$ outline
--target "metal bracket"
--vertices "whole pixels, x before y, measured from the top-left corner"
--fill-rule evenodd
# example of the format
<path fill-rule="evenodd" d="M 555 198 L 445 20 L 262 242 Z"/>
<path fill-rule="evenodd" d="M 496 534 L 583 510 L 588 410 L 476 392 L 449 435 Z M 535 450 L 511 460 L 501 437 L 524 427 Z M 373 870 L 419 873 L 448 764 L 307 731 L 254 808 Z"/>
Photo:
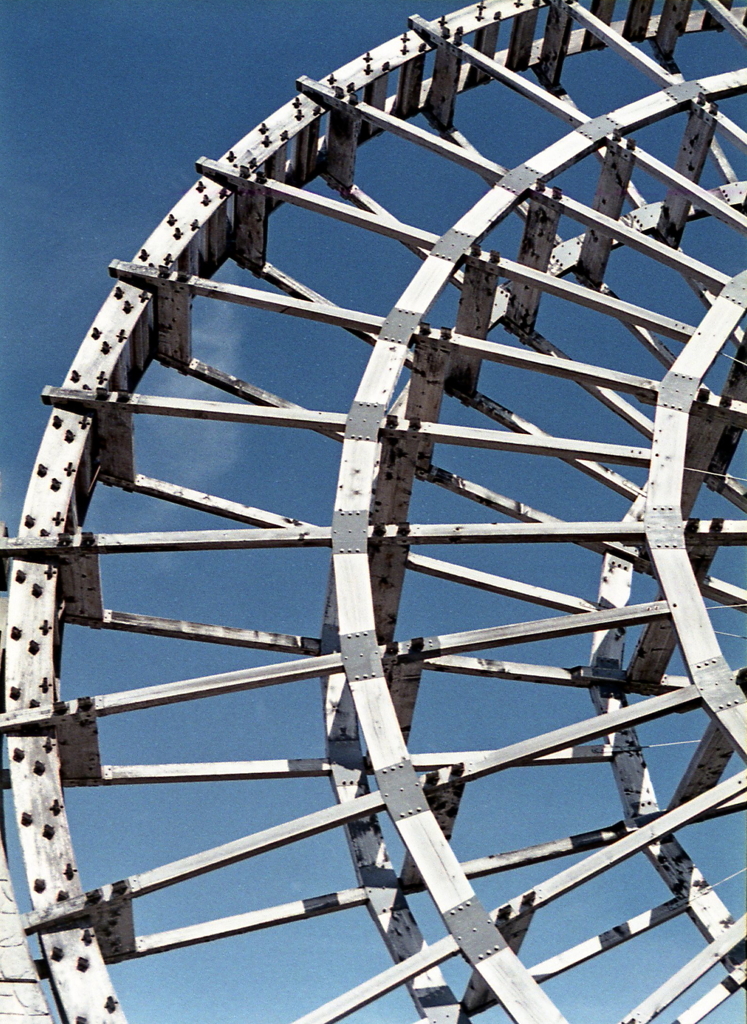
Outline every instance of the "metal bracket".
<path fill-rule="evenodd" d="M 497 928 L 491 921 L 477 898 L 473 897 L 447 911 L 443 916 L 447 927 L 458 943 L 465 958 L 473 965 L 485 960 L 495 953 L 505 948 L 506 944 Z"/>
<path fill-rule="evenodd" d="M 407 758 L 401 761 L 375 772 L 382 798 L 385 800 L 389 813 L 394 821 L 401 820 L 428 810 L 428 803 L 411 762 Z"/>
<path fill-rule="evenodd" d="M 382 675 L 381 659 L 376 635 L 374 630 L 367 630 L 349 634 L 345 634 L 340 636 L 343 666 L 350 683 L 378 677 Z"/>
<path fill-rule="evenodd" d="M 78 711 L 65 717 L 58 723 L 56 732 L 61 764 L 61 774 L 63 783 L 75 780 L 100 780 L 102 776 L 96 715 L 92 699 L 78 698 Z"/>
<path fill-rule="evenodd" d="M 116 961 L 135 950 L 135 933 L 132 902 L 127 883 L 121 882 L 112 885 L 112 898 L 92 909 L 90 914 L 102 956 L 106 962 Z"/>

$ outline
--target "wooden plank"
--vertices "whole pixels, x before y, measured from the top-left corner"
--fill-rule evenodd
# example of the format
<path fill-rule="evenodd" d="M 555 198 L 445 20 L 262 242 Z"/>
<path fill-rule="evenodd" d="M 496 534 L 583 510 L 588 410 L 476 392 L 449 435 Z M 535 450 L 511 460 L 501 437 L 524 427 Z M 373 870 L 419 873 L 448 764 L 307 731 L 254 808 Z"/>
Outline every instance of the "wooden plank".
<path fill-rule="evenodd" d="M 0 550 L 7 550 L 14 558 L 23 554 L 42 558 L 53 553 L 74 556 L 79 551 L 106 553 L 140 553 L 150 551 L 231 550 L 258 548 L 323 546 L 330 546 L 330 529 L 310 526 L 280 530 L 272 529 L 180 531 L 128 534 L 62 534 L 55 538 L 11 539 L 0 543 Z"/>
<path fill-rule="evenodd" d="M 398 79 L 396 98 L 392 113 L 400 119 L 407 120 L 419 112 L 421 104 L 421 94 L 425 57 L 424 52 L 419 52 L 400 67 Z"/>
<path fill-rule="evenodd" d="M 318 154 L 319 136 L 319 119 L 315 117 L 306 124 L 296 136 L 293 152 L 290 180 L 295 186 L 300 187 L 304 185 L 316 175 Z M 301 97 L 296 97 L 300 109 L 305 98 Z"/>
<path fill-rule="evenodd" d="M 191 310 L 192 298 L 187 287 L 176 282 L 170 289 L 159 289 L 156 302 L 157 342 L 157 354 L 179 364 L 187 363 L 191 357 Z"/>
<path fill-rule="evenodd" d="M 222 284 L 199 277 L 189 276 L 183 284 L 187 286 L 192 294 L 226 301 L 246 306 L 289 315 L 338 326 L 377 333 L 384 318 L 348 310 L 338 307 L 280 297 L 269 292 L 245 287 Z M 171 287 L 176 281 L 175 273 L 161 278 L 158 271 L 136 264 L 113 261 L 110 265 L 110 273 L 116 277 L 137 279 L 153 288 Z"/>
<path fill-rule="evenodd" d="M 648 699 L 603 716 L 598 716 L 503 748 L 472 764 L 466 763 L 462 778 L 470 780 L 501 770 L 528 759 L 541 756 L 624 728 L 670 714 L 678 709 L 685 710 L 699 705 L 700 699 L 692 693 L 693 687 L 688 687 Z M 724 801 L 734 795 L 730 791 L 723 797 Z M 699 814 L 705 807 L 694 812 Z"/>
<path fill-rule="evenodd" d="M 3 843 L 0 843 L 0 947 L 3 951 L 3 958 L 0 970 L 0 1011 L 9 1023 L 34 1021 L 38 1024 L 52 1024 L 53 1019 L 48 1008 L 35 963 L 27 942 L 14 894 Z"/>
<path fill-rule="evenodd" d="M 134 950 L 109 961 L 120 962 L 193 945 L 298 921 L 310 919 L 322 915 L 365 905 L 368 897 L 364 887 L 359 887 L 252 911 L 198 924 L 147 935 L 137 936 Z"/>
<path fill-rule="evenodd" d="M 409 554 L 407 563 L 407 567 L 417 572 L 525 601 L 569 612 L 594 611 L 596 607 L 586 600 L 545 588 L 535 586 L 424 556 Z"/>
<path fill-rule="evenodd" d="M 401 241 L 431 249 L 438 239 L 438 235 L 387 217 L 357 209 L 349 204 L 271 179 L 261 180 L 254 178 L 248 181 L 228 165 L 202 158 L 196 163 L 202 174 L 206 174 L 239 190 L 256 191 L 299 207 Z"/>
<path fill-rule="evenodd" d="M 145 395 L 119 392 L 108 392 L 104 395 L 93 395 L 89 392 L 62 388 L 45 387 L 42 393 L 43 402 L 59 407 L 70 408 L 99 409 L 103 407 L 126 407 L 130 413 L 264 425 L 293 426 L 311 429 L 344 430 L 347 418 L 345 414 L 323 412 L 298 408 L 276 408 L 268 406 L 247 407 L 241 404 Z"/>
<path fill-rule="evenodd" d="M 454 395 L 467 406 L 485 414 L 491 419 L 516 432 L 542 436 L 549 436 L 536 425 L 477 391 L 471 398 L 453 390 Z M 568 464 L 613 490 L 633 500 L 640 494 L 640 488 L 624 477 L 599 463 L 587 460 L 568 459 Z"/>
<path fill-rule="evenodd" d="M 747 46 L 747 31 L 744 26 L 730 10 L 731 3 L 717 2 L 713 0 L 699 0 L 700 5 L 705 8 L 711 18 L 723 29 L 727 32 L 739 43 L 743 46 Z"/>
<path fill-rule="evenodd" d="M 500 20 L 487 21 L 489 22 L 476 30 L 473 40 L 474 49 L 492 59 L 495 54 L 498 40 Z M 464 84 L 465 90 L 477 85 L 484 84 L 489 81 L 489 76 L 470 65 Z"/>
<path fill-rule="evenodd" d="M 320 649 L 319 640 L 307 637 L 191 622 L 146 615 L 113 611 L 105 609 L 100 620 L 93 621 L 86 615 L 66 614 L 66 621 L 83 625 L 93 625 L 97 628 L 248 648 L 298 654 L 317 655 Z"/>
<path fill-rule="evenodd" d="M 675 897 L 668 901 L 629 919 L 616 926 L 578 944 L 530 968 L 531 973 L 539 981 L 545 981 L 595 957 L 682 914 L 686 906 L 686 900 L 682 897 Z"/>
<path fill-rule="evenodd" d="M 679 689 L 690 685 L 686 676 L 665 676 L 657 687 L 635 689 L 635 684 L 626 683 L 623 672 L 588 666 L 579 666 L 572 668 L 520 663 L 452 655 L 425 659 L 424 668 L 448 673 L 474 675 L 489 678 L 513 679 L 552 685 L 572 686 L 586 689 L 593 684 L 612 685 L 626 692 L 661 693 Z"/>
<path fill-rule="evenodd" d="M 131 481 L 135 473 L 134 439 L 131 412 L 127 407 L 102 404 L 96 407 L 96 450 L 100 471 L 108 476 L 124 481 Z"/>
<path fill-rule="evenodd" d="M 310 525 L 301 520 L 276 514 L 268 511 L 153 478 L 138 473 L 130 485 L 123 485 L 126 490 L 156 498 L 231 520 L 259 527 L 270 528 L 297 527 Z M 123 486 L 122 482 L 104 476 L 100 481 L 105 485 Z"/>
<path fill-rule="evenodd" d="M 252 761 L 215 762 L 132 765 L 101 765 L 100 776 L 94 781 L 85 777 L 67 777 L 64 784 L 69 787 L 96 785 L 109 786 L 226 781 L 309 778 L 329 776 L 331 769 L 329 762 L 319 758 Z"/>
<path fill-rule="evenodd" d="M 486 338 L 492 324 L 492 316 L 498 282 L 498 273 L 496 265 L 489 261 L 467 260 L 464 266 L 464 273 L 455 325 L 456 333 L 482 339 Z M 481 356 L 454 349 L 446 381 L 446 391 L 462 393 L 469 396 L 474 394 L 478 379 L 481 360 Z"/>
<path fill-rule="evenodd" d="M 591 13 L 600 20 L 609 26 L 614 12 L 615 0 L 592 0 L 590 7 Z M 581 49 L 585 51 L 593 49 L 602 49 L 604 45 L 599 39 L 590 32 L 586 31 L 582 35 L 583 40 Z"/>
<path fill-rule="evenodd" d="M 721 935 L 700 952 L 633 1010 L 631 1014 L 624 1017 L 620 1024 L 624 1024 L 631 1019 L 642 1024 L 647 1024 L 694 984 L 727 954 L 738 955 L 744 960 L 745 927 L 747 920 L 746 915 L 725 930 Z"/>
<path fill-rule="evenodd" d="M 433 443 L 485 448 L 497 450 L 553 455 L 563 459 L 595 459 L 621 465 L 646 466 L 650 460 L 649 449 L 554 437 L 543 435 L 515 434 L 501 431 L 462 427 L 449 424 L 421 422 L 416 432 Z M 385 433 L 399 438 L 414 436 L 410 420 L 389 416 Z"/>
<path fill-rule="evenodd" d="M 525 267 L 518 263 L 500 258 L 499 273 L 511 280 L 540 290 L 620 320 L 640 326 L 680 341 L 687 341 L 694 332 L 694 328 L 687 324 L 624 301 L 607 296 L 564 280 L 562 281 L 552 275 Z"/>
<path fill-rule="evenodd" d="M 596 631 L 614 626 L 622 626 L 668 616 L 670 611 L 666 602 L 634 605 L 624 607 L 584 612 L 514 624 L 490 627 L 400 642 L 397 646 L 399 658 L 416 660 L 502 646 L 506 644 L 529 642 Z"/>
<path fill-rule="evenodd" d="M 576 381 L 602 386 L 633 395 L 641 401 L 651 405 L 655 402 L 659 383 L 646 378 L 604 369 L 593 365 L 528 351 L 522 348 L 470 338 L 459 334 L 453 334 L 450 340 L 452 344 L 478 355 L 483 359 Z"/>
<path fill-rule="evenodd" d="M 174 682 L 158 684 L 104 695 L 94 698 L 94 705 L 97 715 L 102 716 L 164 705 L 181 701 L 286 683 L 323 675 L 339 670 L 341 663 L 340 655 L 330 655 L 306 658 L 293 662 L 212 675 Z"/>
<path fill-rule="evenodd" d="M 460 951 L 457 943 L 450 935 L 430 945 L 426 945 L 421 951 L 375 976 L 315 1010 L 297 1019 L 293 1024 L 330 1024 L 367 1005 L 415 977 L 435 967 L 456 955 Z"/>
<path fill-rule="evenodd" d="M 328 127 L 326 139 L 326 156 L 325 171 L 333 186 L 342 190 L 350 189 L 354 180 L 355 163 L 361 119 L 351 110 L 337 108 L 330 111 L 328 119 Z M 344 95 L 342 89 L 338 87 L 340 98 Z"/>
<path fill-rule="evenodd" d="M 386 109 L 388 96 L 389 74 L 385 73 L 378 75 L 363 88 L 363 100 L 369 105 L 381 109 Z M 360 125 L 358 141 L 359 145 L 378 134 L 366 121 Z"/>
<path fill-rule="evenodd" d="M 747 787 L 747 778 L 743 772 L 698 797 L 677 808 L 657 816 L 654 822 L 643 826 L 600 851 L 589 856 L 535 887 L 533 898 L 526 899 L 525 894 L 512 900 L 494 913 L 505 922 L 526 912 L 525 908 L 529 905 L 534 911 L 592 878 L 596 877 L 668 833 L 680 829 L 699 814 L 738 794 L 743 793 Z"/>
<path fill-rule="evenodd" d="M 727 977 L 698 999 L 687 1009 L 679 1014 L 674 1024 L 697 1024 L 726 1001 L 729 997 L 743 989 L 747 978 L 744 961 L 740 966 L 731 971 Z"/>
<path fill-rule="evenodd" d="M 110 901 L 120 899 L 130 900 L 269 851 L 340 826 L 381 809 L 383 802 L 379 794 L 375 793 L 355 800 L 346 805 L 330 807 L 198 853 L 131 876 L 119 888 L 120 896 L 113 892 L 111 886 L 103 887 L 100 898 Z M 85 895 L 62 901 L 41 912 L 25 914 L 26 932 L 42 931 L 85 913 L 87 903 L 93 902 Z"/>

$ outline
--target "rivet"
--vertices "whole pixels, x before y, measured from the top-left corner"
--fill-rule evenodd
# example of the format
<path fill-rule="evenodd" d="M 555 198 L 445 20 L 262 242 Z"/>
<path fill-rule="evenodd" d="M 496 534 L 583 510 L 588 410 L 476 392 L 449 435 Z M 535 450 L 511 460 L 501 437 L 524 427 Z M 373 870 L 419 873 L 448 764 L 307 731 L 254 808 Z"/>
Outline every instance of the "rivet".
<path fill-rule="evenodd" d="M 64 954 L 62 948 L 58 946 L 54 946 L 51 951 L 50 955 L 52 960 L 59 962 L 63 958 Z"/>
<path fill-rule="evenodd" d="M 34 883 L 33 888 L 38 893 L 42 893 L 46 888 L 46 883 L 44 879 L 37 878 Z"/>
<path fill-rule="evenodd" d="M 87 971 L 90 965 L 89 959 L 85 957 L 79 957 L 77 961 L 76 969 L 82 972 Z"/>

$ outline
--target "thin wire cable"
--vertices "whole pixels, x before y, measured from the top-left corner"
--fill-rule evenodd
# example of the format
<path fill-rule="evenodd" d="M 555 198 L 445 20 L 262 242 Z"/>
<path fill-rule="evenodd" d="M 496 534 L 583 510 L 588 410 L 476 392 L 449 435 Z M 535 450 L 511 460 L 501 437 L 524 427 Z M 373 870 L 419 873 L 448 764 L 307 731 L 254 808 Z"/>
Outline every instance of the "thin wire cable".
<path fill-rule="evenodd" d="M 743 477 L 735 476 L 732 474 L 715 472 L 691 467 L 684 467 L 684 471 L 698 473 L 705 475 L 709 475 L 723 478 L 747 482 L 747 477 Z"/>

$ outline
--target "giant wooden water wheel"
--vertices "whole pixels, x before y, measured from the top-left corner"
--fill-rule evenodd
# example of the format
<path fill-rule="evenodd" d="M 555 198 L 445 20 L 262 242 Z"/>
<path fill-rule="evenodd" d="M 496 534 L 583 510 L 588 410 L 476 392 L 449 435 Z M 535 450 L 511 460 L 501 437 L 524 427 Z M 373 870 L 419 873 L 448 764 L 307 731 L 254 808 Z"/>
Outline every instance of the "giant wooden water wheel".
<path fill-rule="evenodd" d="M 198 160 L 199 179 L 129 261 L 109 265 L 115 282 L 60 387 L 44 391 L 51 410 L 16 537 L 4 542 L 10 563 L 3 729 L 31 910 L 20 912 L 4 886 L 1 1009 L 9 1020 L 124 1021 L 117 972 L 253 937 L 305 1024 L 337 1021 L 393 994 L 411 999 L 410 1015 L 464 1024 L 480 1012 L 525 1024 L 601 1020 L 602 992 L 581 1011 L 569 994 L 598 977 L 629 995 L 624 1022 L 642 1024 L 676 1006 L 681 1024 L 716 1014 L 745 981 L 744 929 L 686 850 L 689 834 L 716 847 L 745 804 L 745 771 L 724 775 L 732 753 L 747 756 L 743 680 L 723 654 L 710 612 L 747 606 L 729 548 L 745 544 L 745 486 L 729 468 L 747 420 L 747 352 L 739 325 L 747 306 L 747 276 L 731 266 L 744 247 L 746 185 L 734 171 L 747 146 L 728 101 L 747 92 L 747 71 L 728 69 L 747 38 L 743 11 L 712 0 L 632 3 L 486 0 L 432 22 L 413 16 L 402 33 L 319 81 L 300 77 L 297 94 L 218 160 Z M 138 869 L 92 884 L 73 846 L 120 863 L 98 825 L 70 827 L 68 810 L 80 793 L 109 793 L 104 808 L 116 821 L 124 796 L 185 789 L 206 807 L 189 825 L 192 853 L 148 862 L 149 836 L 132 836 Z M 337 262 L 354 248 L 363 277 L 371 239 L 412 262 L 388 316 L 336 303 L 270 261 L 274 231 L 293 230 L 299 252 L 313 262 L 315 224 L 341 222 Z M 164 616 L 154 590 L 148 615 L 105 607 L 101 581 L 168 578 L 180 593 L 221 591 L 226 609 L 250 592 L 258 609 L 316 593 L 318 636 Z M 251 875 L 288 848 L 318 862 L 320 835 L 353 862 L 332 892 L 247 908 L 240 886 L 225 885 L 232 914 L 194 923 L 195 880 Z M 249 737 L 263 694 L 306 693 L 321 678 L 325 748 L 212 760 L 233 715 L 244 715 Z M 296 329 L 297 349 L 275 348 L 273 362 L 295 362 L 299 393 L 281 396 L 201 357 L 206 301 L 245 309 L 250 341 Z M 268 800 L 266 828 L 227 822 L 228 837 L 210 843 L 210 805 L 219 783 L 241 792 L 271 780 L 287 793 L 311 779 L 331 782 L 332 797 L 293 814 L 294 796 Z M 94 640 L 169 644 L 170 681 L 149 682 L 136 668 L 130 688 L 112 686 L 134 645 L 79 667 L 90 629 Z M 136 468 L 132 434 L 174 416 L 185 431 L 160 453 L 190 476 L 163 481 Z M 210 459 L 189 456 L 190 438 L 230 423 L 235 493 L 211 494 Z M 697 734 L 666 803 L 658 803 L 643 750 L 682 739 L 682 721 Z M 418 207 L 428 176 L 450 174 L 478 195 L 451 226 Z M 490 157 L 509 113 L 537 123 L 537 145 L 508 167 Z M 311 966 L 297 969 L 298 939 L 272 941 L 324 917 L 344 964 L 320 947 Z M 137 904 L 172 893 L 186 923 L 142 935 Z M 397 216 L 365 188 L 368 165 L 380 160 L 403 189 Z M 595 887 L 603 874 L 608 891 L 625 890 L 639 911 L 622 921 L 603 917 Z M 143 763 L 108 764 L 110 723 L 148 721 L 123 735 Z M 340 395 L 335 411 L 320 411 L 297 399 L 313 375 Z M 682 74 L 673 54 L 708 38 L 709 73 Z M 268 478 L 285 470 L 293 507 L 265 509 Z M 597 114 L 604 77 L 624 74 L 626 101 Z M 260 999 L 251 980 L 245 996 L 246 1020 L 270 1019 L 273 991 Z M 612 795 L 611 780 L 623 801 L 591 830 L 573 826 Z M 688 926 L 700 948 L 677 959 L 667 927 Z M 321 526 L 298 511 L 320 501 L 332 473 L 337 488 Z M 163 763 L 176 723 L 186 730 L 191 758 Z M 587 94 L 568 95 L 563 70 L 570 58 L 591 83 Z M 153 529 L 126 532 L 138 499 L 153 512 Z M 185 510 L 238 523 L 186 529 Z M 300 711 L 280 725 L 290 741 L 309 726 Z M 371 354 L 354 366 L 328 338 Z M 331 998 L 315 1010 L 310 971 Z M 89 533 L 98 503 L 113 528 Z M 568 828 L 548 839 L 542 824 L 564 818 Z M 224 651 L 251 664 L 225 671 Z M 94 803 L 75 804 L 74 826 Z M 663 880 L 667 899 L 646 901 Z"/>

